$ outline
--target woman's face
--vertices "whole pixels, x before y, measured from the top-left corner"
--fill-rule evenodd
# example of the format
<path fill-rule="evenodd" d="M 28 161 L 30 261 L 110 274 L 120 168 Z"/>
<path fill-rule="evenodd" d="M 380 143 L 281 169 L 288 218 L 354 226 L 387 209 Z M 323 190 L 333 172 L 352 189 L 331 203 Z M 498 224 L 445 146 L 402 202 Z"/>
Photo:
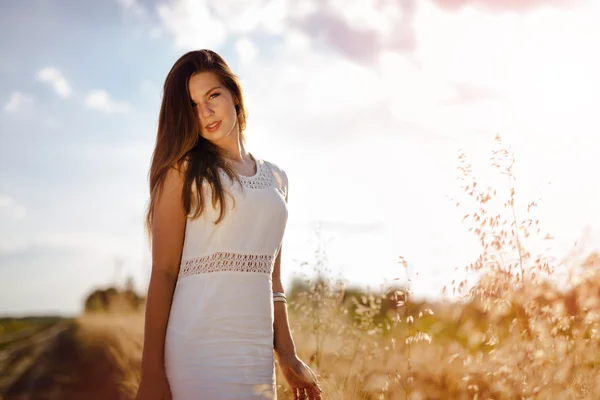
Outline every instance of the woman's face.
<path fill-rule="evenodd" d="M 236 141 L 239 134 L 237 123 L 237 116 L 235 108 L 235 100 L 230 92 L 221 82 L 217 75 L 212 72 L 201 72 L 190 77 L 188 86 L 193 108 L 195 108 L 201 130 L 200 135 L 213 143 L 217 143 L 230 136 L 235 137 Z"/>

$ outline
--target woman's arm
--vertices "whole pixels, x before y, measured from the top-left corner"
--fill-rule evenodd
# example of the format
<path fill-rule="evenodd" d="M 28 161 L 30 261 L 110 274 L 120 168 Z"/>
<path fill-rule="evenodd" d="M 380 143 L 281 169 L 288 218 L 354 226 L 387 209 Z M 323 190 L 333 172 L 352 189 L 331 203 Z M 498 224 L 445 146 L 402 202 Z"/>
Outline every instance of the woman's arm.
<path fill-rule="evenodd" d="M 287 357 L 296 357 L 296 348 L 290 330 L 286 303 L 280 302 L 274 302 L 274 348 L 278 358 Z M 282 248 L 280 248 L 278 256 L 276 258 L 272 275 L 272 284 L 273 292 L 279 292 L 284 293 L 283 286 L 281 280 L 281 258 Z"/>
<path fill-rule="evenodd" d="M 287 357 L 296 358 L 296 353 L 295 345 L 290 330 L 287 309 L 287 303 L 279 302 L 274 302 L 274 348 L 278 358 Z M 272 291 L 277 292 L 284 293 L 283 286 L 281 280 L 281 262 L 282 246 L 280 246 L 279 251 L 274 263 L 274 268 L 272 274 Z M 287 176 L 285 178 L 285 202 L 288 202 Z"/>
<path fill-rule="evenodd" d="M 320 400 L 322 391 L 319 384 L 318 377 L 303 361 L 298 358 L 294 342 L 290 330 L 287 311 L 287 303 L 278 301 L 274 303 L 274 348 L 279 362 L 279 366 L 284 377 L 288 383 L 295 399 L 302 398 Z M 273 292 L 277 292 L 284 293 L 283 286 L 281 280 L 281 261 L 282 247 L 281 245 L 275 261 L 272 276 L 272 286 Z M 288 198 L 286 190 L 286 203 Z M 302 397 L 306 395 L 309 397 Z"/>
<path fill-rule="evenodd" d="M 153 217 L 152 234 L 152 268 L 146 303 L 144 337 L 144 341 L 142 357 L 142 375 L 164 374 L 164 354 L 166 330 L 181 259 L 187 217 L 182 203 L 182 194 L 184 178 L 183 173 L 172 167 L 166 174 L 162 191 L 156 199 Z"/>
<path fill-rule="evenodd" d="M 286 303 L 282 302 L 275 302 L 274 307 L 274 348 L 279 362 L 279 366 L 283 375 L 290 387 L 295 398 L 303 398 L 321 400 L 322 389 L 320 387 L 318 376 L 297 356 L 294 342 L 290 330 L 287 313 Z M 273 291 L 283 293 L 283 288 L 280 277 L 281 251 L 281 247 L 279 253 L 276 259 L 273 275 Z M 303 395 L 308 395 L 308 397 L 303 397 Z"/>

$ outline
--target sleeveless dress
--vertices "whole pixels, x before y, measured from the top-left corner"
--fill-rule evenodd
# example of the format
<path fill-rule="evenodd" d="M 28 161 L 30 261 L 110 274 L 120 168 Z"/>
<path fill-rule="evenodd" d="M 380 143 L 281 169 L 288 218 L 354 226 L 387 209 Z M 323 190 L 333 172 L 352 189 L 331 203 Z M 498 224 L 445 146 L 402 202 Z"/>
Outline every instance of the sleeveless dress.
<path fill-rule="evenodd" d="M 281 246 L 288 215 L 286 199 L 288 184 L 286 173 L 275 164 L 252 156 L 256 162 L 256 174 L 250 177 L 240 176 L 242 187 L 237 181 L 233 181 L 220 169 L 220 173 L 225 193 L 227 212 L 220 224 L 214 225 L 220 211 L 212 206 L 210 187 L 204 182 L 205 208 L 200 218 L 192 220 L 188 214 L 180 269 L 168 322 L 165 343 L 165 368 L 174 400 L 223 399 L 276 399 L 273 341 L 274 305 L 272 298 L 272 273 L 275 259 Z"/>

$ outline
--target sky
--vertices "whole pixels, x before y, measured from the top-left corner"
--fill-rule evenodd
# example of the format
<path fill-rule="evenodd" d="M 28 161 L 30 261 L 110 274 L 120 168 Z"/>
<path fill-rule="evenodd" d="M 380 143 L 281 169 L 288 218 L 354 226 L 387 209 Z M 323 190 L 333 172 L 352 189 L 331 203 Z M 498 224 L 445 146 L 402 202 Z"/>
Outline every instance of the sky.
<path fill-rule="evenodd" d="M 526 202 L 537 201 L 542 227 L 554 236 L 551 252 L 561 258 L 576 248 L 581 254 L 600 247 L 599 127 L 600 59 L 598 52 L 600 1 L 594 0 L 447 0 L 266 0 L 250 2 L 239 0 L 125 0 L 93 2 L 70 0 L 25 0 L 0 4 L 0 225 L 0 315 L 79 314 L 86 293 L 134 278 L 141 293 L 147 289 L 151 259 L 143 229 L 144 212 L 149 198 L 147 175 L 155 138 L 163 82 L 174 61 L 191 49 L 209 48 L 221 54 L 241 81 L 249 111 L 247 149 L 256 157 L 274 162 L 286 171 L 289 181 L 289 216 L 282 249 L 282 274 L 287 286 L 293 277 L 312 276 L 315 250 L 324 242 L 329 273 L 354 285 L 371 286 L 409 281 L 415 297 L 438 300 L 442 288 L 481 253 L 478 242 L 462 219 L 466 197 L 457 180 L 458 152 L 465 151 L 480 182 L 507 191 L 507 179 L 488 167 L 496 133 L 514 150 L 518 215 L 524 216 Z M 397 262 L 402 255 L 408 263 L 407 270 Z"/>

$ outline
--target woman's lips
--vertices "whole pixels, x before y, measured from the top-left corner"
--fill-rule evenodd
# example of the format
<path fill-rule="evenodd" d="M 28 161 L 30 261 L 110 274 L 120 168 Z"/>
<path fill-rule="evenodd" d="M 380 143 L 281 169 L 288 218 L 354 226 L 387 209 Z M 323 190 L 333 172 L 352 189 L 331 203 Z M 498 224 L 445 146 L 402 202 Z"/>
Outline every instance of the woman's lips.
<path fill-rule="evenodd" d="M 218 121 L 216 122 L 206 126 L 207 131 L 209 132 L 213 132 L 217 130 L 220 127 L 221 121 Z"/>

